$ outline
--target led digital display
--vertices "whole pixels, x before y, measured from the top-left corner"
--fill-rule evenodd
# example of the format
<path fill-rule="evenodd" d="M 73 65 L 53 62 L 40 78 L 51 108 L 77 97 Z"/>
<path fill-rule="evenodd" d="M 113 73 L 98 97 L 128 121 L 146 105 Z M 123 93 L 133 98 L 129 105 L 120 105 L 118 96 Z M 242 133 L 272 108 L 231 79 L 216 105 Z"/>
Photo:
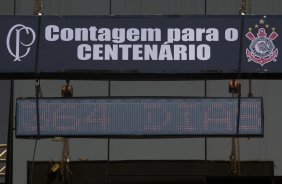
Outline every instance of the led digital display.
<path fill-rule="evenodd" d="M 36 106 L 36 98 L 23 98 L 17 99 L 16 126 L 16 135 L 19 137 L 32 137 L 37 136 L 39 127 L 40 137 L 51 137 L 55 136 L 76 137 L 114 137 L 131 136 L 135 137 L 142 136 L 179 137 L 200 136 L 263 136 L 263 107 L 261 98 L 241 98 L 240 103 L 240 122 L 237 121 L 238 113 L 238 98 L 181 98 L 169 97 L 165 98 L 153 97 L 136 97 L 126 98 L 120 97 L 118 98 L 40 98 Z M 39 113 L 39 121 L 37 121 L 37 108 Z M 237 125 L 240 126 L 237 132 Z"/>

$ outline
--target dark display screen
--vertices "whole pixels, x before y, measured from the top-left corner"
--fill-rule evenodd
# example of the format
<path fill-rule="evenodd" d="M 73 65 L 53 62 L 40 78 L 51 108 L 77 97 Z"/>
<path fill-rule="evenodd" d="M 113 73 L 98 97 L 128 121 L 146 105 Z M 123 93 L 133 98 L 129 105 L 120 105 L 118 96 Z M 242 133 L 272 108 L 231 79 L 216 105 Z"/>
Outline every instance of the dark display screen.
<path fill-rule="evenodd" d="M 263 136 L 263 119 L 262 98 L 242 98 L 240 104 L 240 114 L 239 131 L 237 135 L 238 98 L 147 98 L 133 97 L 131 98 L 73 98 L 69 99 L 59 98 L 44 98 L 40 99 L 38 104 L 39 116 L 40 136 L 45 137 L 59 136 L 74 137 L 92 137 L 147 136 L 184 136 L 232 136 L 236 135 L 241 136 Z M 23 98 L 17 100 L 16 135 L 20 137 L 30 137 L 37 136 L 36 98 Z"/>

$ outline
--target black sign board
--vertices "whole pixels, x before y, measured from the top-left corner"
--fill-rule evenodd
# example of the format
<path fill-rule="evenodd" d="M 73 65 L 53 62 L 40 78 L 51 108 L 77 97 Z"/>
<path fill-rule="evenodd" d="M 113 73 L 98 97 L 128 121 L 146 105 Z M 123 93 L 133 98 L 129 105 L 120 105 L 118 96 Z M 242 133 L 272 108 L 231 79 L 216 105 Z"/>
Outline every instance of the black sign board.
<path fill-rule="evenodd" d="M 281 16 L 43 16 L 39 17 L 33 16 L 1 16 L 0 47 L 1 60 L 0 65 L 0 77 L 17 78 L 46 78 L 55 79 L 59 78 L 72 79 L 86 78 L 92 79 L 189 79 L 202 78 L 206 79 L 227 78 L 282 78 L 282 61 L 279 52 L 281 48 L 282 39 L 279 35 L 282 29 Z"/>
<path fill-rule="evenodd" d="M 114 73 L 119 74 L 189 74 L 222 73 L 238 73 L 240 18 L 236 17 L 167 17 L 163 16 L 145 17 L 117 17 L 67 17 L 63 18 L 57 17 L 43 17 L 41 41 L 39 72 L 43 74 L 48 73 L 79 73 L 83 72 L 109 74 Z M 231 58 L 226 61 L 226 54 Z"/>

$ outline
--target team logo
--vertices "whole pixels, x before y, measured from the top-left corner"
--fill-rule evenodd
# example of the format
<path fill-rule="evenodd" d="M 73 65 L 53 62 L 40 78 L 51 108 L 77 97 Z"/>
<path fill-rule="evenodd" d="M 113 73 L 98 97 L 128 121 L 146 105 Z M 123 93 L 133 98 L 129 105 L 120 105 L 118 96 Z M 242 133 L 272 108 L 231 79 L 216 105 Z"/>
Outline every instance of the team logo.
<path fill-rule="evenodd" d="M 259 22 L 259 26 L 257 23 L 254 27 L 255 31 L 257 32 L 256 37 L 253 33 L 253 28 L 251 27 L 250 26 L 249 31 L 246 35 L 246 36 L 251 42 L 250 46 L 246 50 L 246 55 L 250 63 L 252 61 L 259 64 L 262 66 L 272 61 L 276 62 L 277 60 L 278 54 L 278 50 L 275 46 L 273 42 L 278 36 L 277 32 L 275 32 L 275 28 L 273 27 L 271 28 L 271 32 L 268 36 L 267 32 L 270 28 L 268 24 L 265 24 L 265 20 L 261 19 Z"/>
<path fill-rule="evenodd" d="M 14 62 L 17 61 L 21 61 L 21 57 L 22 58 L 26 57 L 29 53 L 31 48 L 30 48 L 35 41 L 36 36 L 34 30 L 32 29 L 33 28 L 27 27 L 21 24 L 18 24 L 14 26 L 9 30 L 6 41 L 7 48 L 9 52 L 14 58 Z"/>

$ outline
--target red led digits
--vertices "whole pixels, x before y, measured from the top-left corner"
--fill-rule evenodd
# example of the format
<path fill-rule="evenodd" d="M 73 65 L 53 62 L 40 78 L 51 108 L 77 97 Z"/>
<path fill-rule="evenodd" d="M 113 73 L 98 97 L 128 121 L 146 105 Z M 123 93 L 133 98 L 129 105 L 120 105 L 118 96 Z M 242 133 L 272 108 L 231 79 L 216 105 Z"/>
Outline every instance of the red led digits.
<path fill-rule="evenodd" d="M 89 109 L 89 113 L 85 115 L 85 117 L 83 120 L 83 122 L 88 124 L 88 126 L 94 126 L 97 128 L 101 128 L 104 130 L 106 130 L 109 125 L 110 121 L 110 116 L 108 110 L 109 110 L 109 106 L 105 104 L 96 104 L 91 106 L 91 109 Z"/>
<path fill-rule="evenodd" d="M 250 102 L 248 103 L 241 103 L 241 112 L 240 117 L 241 115 L 240 122 L 240 133 L 249 133 L 253 131 L 259 131 L 261 128 L 261 112 L 259 106 L 259 104 L 255 102 Z"/>
<path fill-rule="evenodd" d="M 166 127 L 170 122 L 171 124 L 171 112 L 167 111 L 165 108 L 165 104 L 146 104 L 144 105 L 145 111 L 145 118 L 144 130 L 151 131 L 160 131 Z"/>
<path fill-rule="evenodd" d="M 102 99 L 96 98 L 82 99 L 78 98 L 66 99 L 57 99 L 55 98 L 42 101 L 39 107 L 40 122 L 40 135 L 44 136 L 93 136 L 97 135 L 102 136 L 120 135 L 129 136 L 149 135 L 158 136 L 191 136 L 197 135 L 201 136 L 224 135 L 229 136 L 236 135 L 237 131 L 238 101 L 236 98 L 175 98 L 147 98 L 124 98 Z M 257 136 L 263 134 L 262 102 L 260 98 L 241 98 L 239 129 L 239 134 L 244 135 Z M 35 99 L 24 99 L 18 101 L 16 122 L 17 132 L 17 136 L 29 136 L 37 135 L 37 122 Z"/>
<path fill-rule="evenodd" d="M 232 130 L 235 131 L 235 129 L 231 122 L 235 122 L 235 121 L 231 119 L 232 108 L 229 107 L 228 104 L 217 102 L 218 103 L 213 103 L 209 104 L 207 108 L 204 113 L 203 126 L 204 124 L 204 132 L 213 132 L 224 133 L 232 131 Z"/>

